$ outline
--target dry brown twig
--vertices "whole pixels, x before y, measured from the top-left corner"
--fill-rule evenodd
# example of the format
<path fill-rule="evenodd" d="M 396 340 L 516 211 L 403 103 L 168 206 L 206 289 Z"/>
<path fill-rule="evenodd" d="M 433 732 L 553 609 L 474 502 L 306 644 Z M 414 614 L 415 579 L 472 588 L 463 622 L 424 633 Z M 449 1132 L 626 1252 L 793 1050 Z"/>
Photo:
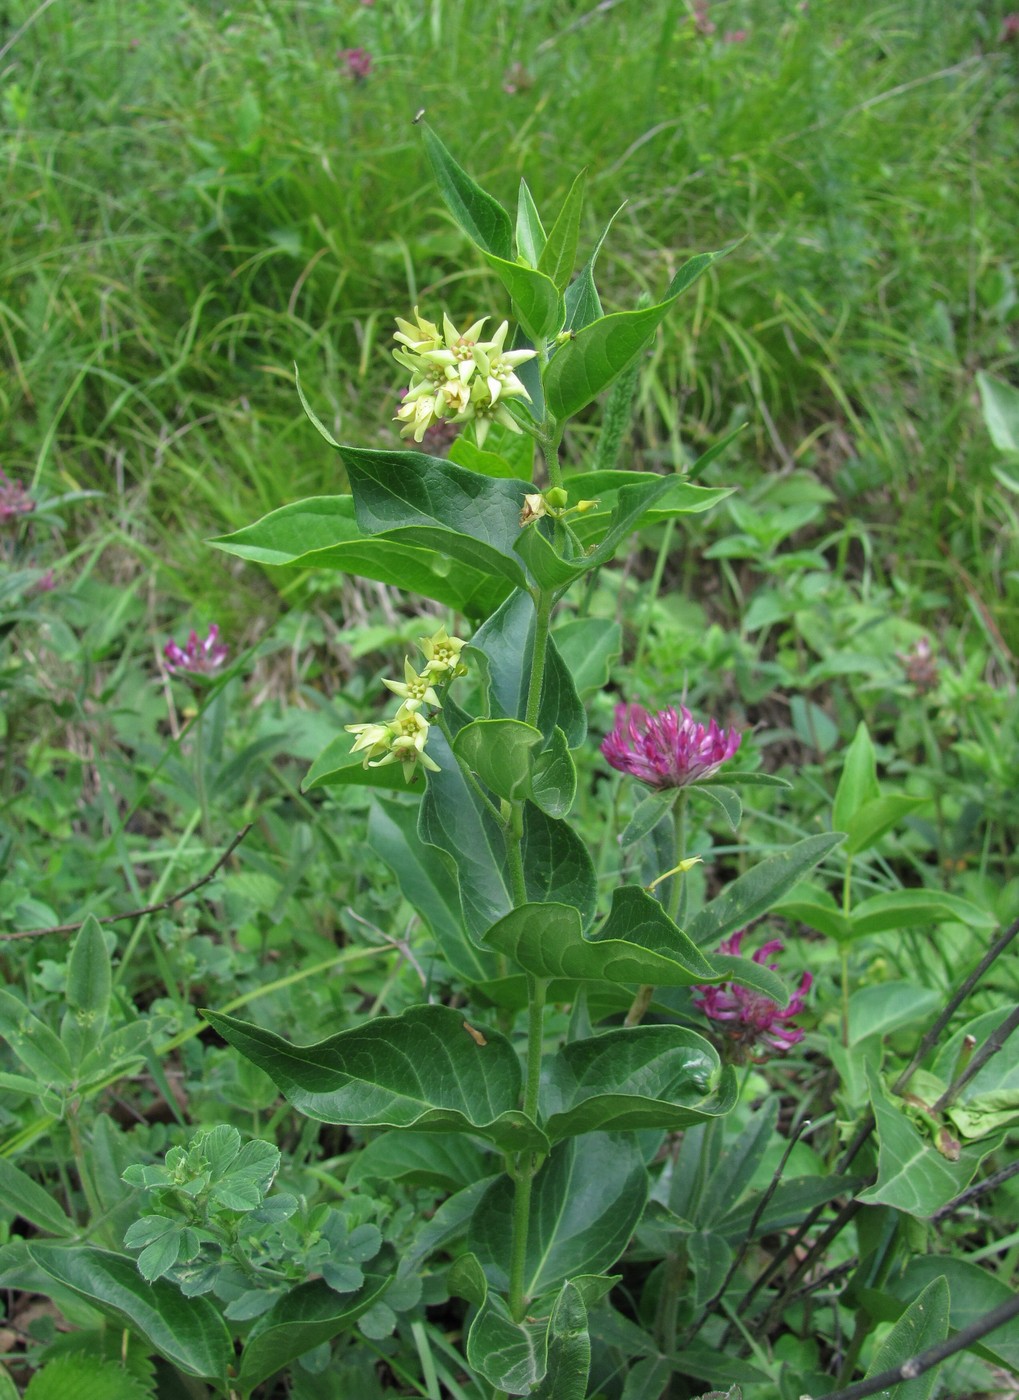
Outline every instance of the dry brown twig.
<path fill-rule="evenodd" d="M 105 916 L 97 920 L 101 924 L 109 924 L 141 917 L 164 910 L 210 883 L 250 831 L 254 823 L 248 822 L 232 840 L 208 872 L 196 881 L 161 901 L 123 913 Z M 0 933 L 0 941 L 11 941 L 59 933 L 72 933 L 80 929 L 85 920 L 33 929 Z"/>

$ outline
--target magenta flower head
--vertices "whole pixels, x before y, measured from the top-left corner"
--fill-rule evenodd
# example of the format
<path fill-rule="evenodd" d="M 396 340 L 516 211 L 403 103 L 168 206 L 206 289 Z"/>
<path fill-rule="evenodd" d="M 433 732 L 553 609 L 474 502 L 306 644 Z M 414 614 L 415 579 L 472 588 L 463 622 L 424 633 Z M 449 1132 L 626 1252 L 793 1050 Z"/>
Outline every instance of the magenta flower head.
<path fill-rule="evenodd" d="M 806 995 L 813 982 L 809 971 L 804 973 L 787 1006 L 783 1008 L 759 992 L 732 983 L 698 987 L 694 1002 L 708 1018 L 719 1023 L 736 1048 L 735 1058 L 741 1063 L 753 1057 L 752 1052 L 757 1045 L 784 1053 L 804 1038 L 804 1032 L 789 1022 L 804 1009 Z M 777 972 L 778 964 L 767 960 L 772 955 L 782 952 L 784 945 L 776 938 L 767 942 L 752 955 L 752 961 Z M 745 930 L 740 930 L 721 943 L 719 952 L 738 956 Z"/>
<path fill-rule="evenodd" d="M 616 707 L 614 728 L 601 745 L 602 754 L 612 766 L 658 789 L 679 788 L 709 777 L 740 748 L 741 736 L 735 729 L 723 732 L 713 718 L 707 727 L 695 721 L 689 710 L 681 704 L 678 715 L 673 707 L 651 714 L 635 703 Z"/>
<path fill-rule="evenodd" d="M 194 630 L 190 632 L 186 648 L 181 648 L 171 638 L 164 647 L 164 657 L 167 670 L 172 674 L 182 674 L 206 677 L 213 675 L 226 661 L 228 654 L 228 647 L 218 640 L 220 630 L 216 624 L 211 624 L 206 639 L 200 640 Z"/>
<path fill-rule="evenodd" d="M 366 79 L 371 74 L 373 61 L 371 54 L 365 49 L 361 47 L 340 50 L 337 55 L 337 59 L 345 63 L 347 74 L 358 81 Z"/>
<path fill-rule="evenodd" d="M 0 524 L 4 524 L 21 516 L 31 513 L 35 508 L 36 502 L 20 482 L 10 480 L 0 468 Z"/>

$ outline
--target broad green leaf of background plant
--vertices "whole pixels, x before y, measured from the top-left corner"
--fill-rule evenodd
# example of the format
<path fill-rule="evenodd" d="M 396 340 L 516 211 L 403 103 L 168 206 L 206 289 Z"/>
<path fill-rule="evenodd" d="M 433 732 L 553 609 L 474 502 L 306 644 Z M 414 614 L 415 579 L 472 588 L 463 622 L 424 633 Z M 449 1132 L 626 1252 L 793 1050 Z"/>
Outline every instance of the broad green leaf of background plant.
<path fill-rule="evenodd" d="M 580 499 L 596 499 L 599 503 L 597 507 L 573 519 L 573 528 L 586 547 L 598 543 L 604 536 L 609 522 L 617 511 L 620 491 L 639 485 L 653 486 L 667 482 L 668 489 L 646 506 L 642 524 L 653 525 L 682 516 L 704 513 L 731 495 L 733 488 L 699 486 L 680 476 L 663 476 L 658 473 L 610 470 L 567 474 L 563 480 L 571 502 Z M 722 440 L 722 447 L 732 438 L 731 434 Z"/>
<path fill-rule="evenodd" d="M 526 180 L 522 177 L 519 185 L 518 194 L 516 229 L 516 243 L 518 255 L 524 258 L 531 267 L 537 268 L 546 240 L 546 234 L 538 211 Z"/>
<path fill-rule="evenodd" d="M 413 1007 L 398 1016 L 380 1018 L 311 1046 L 293 1046 L 273 1033 L 231 1017 L 206 1010 L 205 1017 L 223 1038 L 270 1076 L 290 1102 L 309 1118 L 351 1126 L 412 1127 L 420 1131 L 469 1132 L 486 1138 L 507 1152 L 545 1146 L 544 1136 L 517 1108 L 521 1080 L 519 1061 L 511 1044 L 498 1030 L 476 1027 L 488 1042 L 481 1046 L 465 1026 L 463 1015 L 443 1006 Z"/>
<path fill-rule="evenodd" d="M 28 1246 L 29 1256 L 46 1274 L 92 1304 L 118 1324 L 139 1332 L 157 1352 L 188 1374 L 225 1384 L 227 1367 L 233 1358 L 233 1346 L 227 1327 L 216 1308 L 205 1297 L 185 1298 L 175 1286 L 162 1280 L 147 1284 L 129 1259 L 85 1246 L 66 1246 L 34 1242 Z"/>
<path fill-rule="evenodd" d="M 486 929 L 513 906 L 504 830 L 465 779 L 442 734 L 432 731 L 430 750 L 441 771 L 429 775 L 428 789 L 421 804 L 418 830 L 421 840 L 447 853 L 455 863 L 464 921 L 472 936 L 480 939 Z M 593 918 L 596 898 L 595 874 L 587 847 L 569 824 L 555 819 L 529 801 L 523 809 L 523 859 L 527 893 L 531 900 L 544 901 L 554 891 L 559 899 L 572 901 L 586 924 Z M 447 702 L 446 715 L 456 728 L 464 717 Z"/>
<path fill-rule="evenodd" d="M 418 811 L 416 807 L 380 799 L 372 805 L 368 823 L 368 844 L 392 870 L 406 899 L 428 926 L 448 966 L 468 982 L 483 981 L 498 974 L 497 960 L 492 954 L 481 949 L 467 936 L 457 889 L 455 864 L 446 852 L 423 842 L 418 834 Z"/>
<path fill-rule="evenodd" d="M 453 443 L 449 449 L 448 460 L 466 469 L 487 477 L 505 479 L 517 479 L 530 483 L 533 475 L 533 452 L 510 458 L 490 450 L 483 450 L 462 434 Z M 533 440 L 521 434 L 524 442 L 533 448 Z"/>
<path fill-rule="evenodd" d="M 1001 1143 L 1003 1132 L 982 1140 L 977 1144 L 963 1147 L 959 1161 L 950 1161 L 938 1151 L 930 1138 L 922 1135 L 904 1111 L 895 1104 L 873 1066 L 868 1064 L 867 1075 L 879 1146 L 878 1177 L 875 1184 L 860 1194 L 858 1199 L 868 1204 L 885 1204 L 925 1220 L 966 1188 L 985 1156 Z"/>
<path fill-rule="evenodd" d="M 137 1377 L 113 1361 L 102 1361 L 93 1356 L 81 1353 L 65 1356 L 54 1356 L 35 1374 L 24 1392 L 25 1400 L 96 1400 L 150 1400 L 153 1391 Z M 10 1392 L 5 1389 L 3 1376 L 0 1372 L 0 1400 L 18 1400 L 18 1393 L 11 1382 Z"/>
<path fill-rule="evenodd" d="M 73 1060 L 79 1063 L 93 1050 L 103 1037 L 108 1017 L 112 984 L 110 959 L 102 929 L 97 920 L 90 914 L 74 937 L 68 959 L 67 986 L 68 1009 L 62 1024 L 61 1037 Z"/>
<path fill-rule="evenodd" d="M 687 986 L 717 979 L 714 966 L 684 939 L 668 954 L 650 951 L 639 944 L 601 935 L 597 941 L 584 938 L 579 911 L 562 903 L 530 903 L 516 908 L 486 931 L 484 944 L 514 959 L 523 969 L 543 979 L 562 977 L 571 980 L 607 981 L 624 985 Z"/>
<path fill-rule="evenodd" d="M 863 803 L 850 818 L 844 828 L 846 835 L 846 854 L 851 856 L 872 847 L 886 834 L 899 824 L 903 818 L 918 807 L 923 805 L 930 799 L 902 794 L 887 794 Z"/>
<path fill-rule="evenodd" d="M 940 922 L 958 922 L 974 930 L 990 931 L 996 927 L 996 921 L 992 914 L 966 899 L 943 891 L 920 889 L 903 889 L 872 896 L 856 905 L 850 917 L 848 936 L 854 938 L 870 934 Z"/>
<path fill-rule="evenodd" d="M 471 651 L 481 651 L 487 659 L 486 718 L 525 719 L 536 610 L 527 593 L 517 592 L 512 595 L 488 618 L 471 639 Z M 557 726 L 563 731 L 572 750 L 584 743 L 587 732 L 586 714 L 569 670 L 560 656 L 554 637 L 550 637 L 537 724 L 548 741 Z"/>
<path fill-rule="evenodd" d="M 9 1223 L 18 1215 L 38 1228 L 59 1237 L 72 1236 L 77 1233 L 77 1227 L 61 1208 L 55 1197 L 4 1156 L 0 1156 L 0 1213 Z"/>
<path fill-rule="evenodd" d="M 590 618 L 572 618 L 554 627 L 554 638 L 557 650 L 572 680 L 578 695 L 583 698 L 603 689 L 610 680 L 612 663 L 622 651 L 622 628 L 618 622 L 606 619 Z"/>
<path fill-rule="evenodd" d="M 359 1148 L 345 1177 L 346 1184 L 353 1188 L 370 1181 L 392 1182 L 404 1181 L 413 1186 L 428 1186 L 452 1193 L 491 1174 L 492 1163 L 466 1135 L 422 1133 L 411 1130 L 394 1130 L 380 1135 Z"/>
<path fill-rule="evenodd" d="M 700 947 L 717 942 L 767 912 L 809 871 L 843 840 L 841 831 L 805 838 L 780 852 L 768 857 L 732 882 L 721 894 L 700 910 L 688 924 L 687 932 L 692 941 Z"/>
<path fill-rule="evenodd" d="M 557 334 L 563 326 L 566 314 L 563 296 L 552 280 L 542 272 L 482 251 L 482 257 L 496 274 L 511 297 L 514 316 L 530 341 L 540 343 Z"/>
<path fill-rule="evenodd" d="M 391 1278 L 369 1275 L 357 1293 L 340 1295 L 320 1280 L 304 1283 L 283 1295 L 269 1311 L 256 1320 L 244 1343 L 237 1385 L 245 1395 L 294 1360 L 352 1327 L 358 1318 L 379 1300 L 392 1282 Z"/>
<path fill-rule="evenodd" d="M 1011 384 L 988 375 L 981 371 L 976 375 L 985 425 L 995 447 L 1001 452 L 1019 458 L 1019 390 Z"/>
<path fill-rule="evenodd" d="M 559 422 L 570 418 L 588 404 L 624 370 L 649 342 L 655 331 L 678 297 L 714 263 L 732 250 L 727 248 L 690 258 L 679 270 L 671 282 L 661 303 L 639 310 L 616 313 L 592 322 L 577 331 L 575 338 L 566 342 L 554 355 L 544 377 L 546 400 L 550 412 Z"/>
<path fill-rule="evenodd" d="M 902 981 L 880 983 L 860 988 L 852 994 L 849 1000 L 849 1046 L 855 1045 L 871 1036 L 886 1036 L 905 1026 L 927 1022 L 943 1004 L 943 994 L 933 989 Z"/>
<path fill-rule="evenodd" d="M 436 848 L 448 856 L 455 867 L 463 923 L 473 938 L 480 939 L 486 928 L 512 905 L 503 829 L 464 777 L 443 735 L 433 728 L 429 737 L 429 752 L 441 771 L 430 774 L 420 807 L 417 831 L 422 844 Z M 457 711 L 448 701 L 445 710 L 447 721 L 457 727 Z"/>
<path fill-rule="evenodd" d="M 591 1354 L 587 1309 L 584 1298 L 574 1282 L 567 1280 L 563 1285 L 552 1309 L 547 1329 L 547 1369 L 541 1384 L 531 1392 L 532 1400 L 583 1400 L 587 1393 Z"/>
<path fill-rule="evenodd" d="M 525 485 L 520 481 L 483 477 L 445 460 L 410 451 L 383 451 L 343 447 L 339 450 L 348 473 L 358 526 L 367 535 L 398 532 L 398 538 L 410 544 L 429 547 L 523 587 L 526 581 L 512 552 L 519 536 L 519 514 L 524 503 Z"/>
<path fill-rule="evenodd" d="M 504 1299 L 490 1291 L 482 1265 L 472 1253 L 457 1259 L 449 1275 L 451 1291 L 473 1303 L 477 1310 L 468 1331 L 467 1354 L 470 1364 L 495 1387 L 510 1394 L 528 1394 L 542 1400 L 584 1400 L 591 1349 L 587 1329 L 587 1307 L 611 1287 L 615 1279 L 581 1277 L 564 1282 L 556 1298 L 552 1301 L 548 1318 L 527 1316 L 522 1323 L 513 1322 Z"/>
<path fill-rule="evenodd" d="M 849 824 L 865 804 L 875 801 L 881 796 L 877 778 L 876 757 L 867 726 L 862 720 L 845 754 L 842 772 L 835 794 L 832 816 L 833 829 L 846 831 Z"/>
<path fill-rule="evenodd" d="M 1007 1282 L 984 1267 L 949 1254 L 912 1257 L 901 1275 L 890 1281 L 890 1291 L 905 1301 L 911 1300 L 931 1282 L 942 1276 L 946 1279 L 951 1297 L 949 1325 L 957 1330 L 967 1327 L 1012 1297 L 1014 1292 Z M 1012 1371 L 1019 1370 L 1019 1317 L 1013 1319 L 984 1337 L 971 1350 Z"/>
<path fill-rule="evenodd" d="M 993 1054 L 964 1086 L 955 1101 L 946 1111 L 946 1115 L 963 1138 L 982 1139 L 1004 1127 L 1014 1124 L 1019 1116 L 1019 1035 L 1013 1032 L 998 1052 Z M 961 1027 L 941 1049 L 934 1064 L 934 1075 L 946 1083 L 960 1074 L 964 1036 L 972 1036 L 975 1047 L 980 1047 L 1001 1025 L 1009 1013 L 1007 1009 L 998 1007 L 975 1018 Z"/>
<path fill-rule="evenodd" d="M 868 1379 L 890 1369 L 901 1367 L 904 1363 L 947 1337 L 949 1324 L 950 1302 L 948 1283 L 943 1276 L 932 1280 L 912 1302 L 874 1353 L 864 1379 Z M 938 1368 L 933 1368 L 912 1381 L 893 1386 L 881 1394 L 889 1400 L 928 1400 L 938 1380 Z"/>
<path fill-rule="evenodd" d="M 586 171 L 581 171 L 574 180 L 569 192 L 550 232 L 537 265 L 539 270 L 550 278 L 561 293 L 565 291 L 571 280 L 575 263 L 586 184 Z"/>
<path fill-rule="evenodd" d="M 509 216 L 498 201 L 484 190 L 461 168 L 440 139 L 428 125 L 424 123 L 422 130 L 426 149 L 435 179 L 443 199 L 458 225 L 481 250 L 504 260 L 512 259 L 512 226 Z"/>
<path fill-rule="evenodd" d="M 268 514 L 255 524 L 210 542 L 223 551 L 267 567 L 294 567 L 329 570 L 368 578 L 412 591 L 476 618 L 489 615 L 512 590 L 510 579 L 446 555 L 429 545 L 411 544 L 398 533 L 364 536 L 356 521 L 353 497 L 349 496 L 311 498 L 293 503 Z"/>
<path fill-rule="evenodd" d="M 703 1132 L 690 1142 L 691 1152 L 696 1148 L 697 1161 L 679 1161 L 673 1167 L 668 1202 L 671 1210 L 702 1228 L 714 1225 L 738 1205 L 754 1176 L 774 1135 L 778 1116 L 778 1101 L 772 1097 L 754 1114 L 738 1137 L 727 1144 L 724 1153 L 716 1133 L 706 1141 Z M 696 1170 L 703 1156 L 705 1171 Z"/>
<path fill-rule="evenodd" d="M 800 922 L 827 936 L 840 941 L 848 937 L 851 926 L 850 922 L 827 889 L 804 882 L 799 882 L 773 906 L 773 911 L 788 920 Z"/>
<path fill-rule="evenodd" d="M 533 1182 L 531 1199 L 524 1287 L 526 1297 L 535 1298 L 560 1287 L 565 1280 L 582 1274 L 601 1273 L 620 1257 L 642 1212 L 648 1191 L 648 1177 L 636 1136 L 622 1133 L 592 1133 L 557 1144 Z M 505 1175 L 495 1181 L 482 1198 L 468 1228 L 468 1247 L 478 1258 L 492 1287 L 502 1289 L 508 1287 L 509 1243 L 512 1237 L 513 1182 Z"/>
<path fill-rule="evenodd" d="M 550 744 L 535 757 L 532 768 L 529 797 L 548 816 L 558 819 L 564 818 L 569 812 L 575 799 L 577 787 L 577 772 L 566 737 L 562 730 L 557 725 Z"/>
<path fill-rule="evenodd" d="M 534 749 L 544 741 L 541 731 L 516 719 L 475 720 L 461 728 L 454 739 L 453 751 L 485 784 L 497 796 L 511 801 L 523 799 L 529 792 Z"/>
<path fill-rule="evenodd" d="M 75 1076 L 68 1050 L 59 1037 L 18 998 L 4 989 L 0 989 L 0 1035 L 22 1063 L 39 1082 L 40 1086 L 68 1086 Z"/>
<path fill-rule="evenodd" d="M 703 1037 L 683 1027 L 663 1025 L 622 1028 L 568 1044 L 550 1059 L 541 1104 L 544 1131 L 553 1142 L 595 1130 L 632 1130 L 662 1128 L 671 1132 L 730 1112 L 737 1099 L 736 1075 L 729 1069 L 723 1072 L 716 1050 Z"/>
<path fill-rule="evenodd" d="M 307 792 L 319 787 L 348 786 L 364 786 L 420 795 L 425 791 L 422 776 L 418 771 L 414 783 L 408 783 L 403 773 L 402 765 L 398 763 L 390 764 L 381 767 L 365 766 L 363 752 L 352 752 L 353 736 L 347 733 L 337 734 L 316 758 L 301 784 L 302 791 Z"/>

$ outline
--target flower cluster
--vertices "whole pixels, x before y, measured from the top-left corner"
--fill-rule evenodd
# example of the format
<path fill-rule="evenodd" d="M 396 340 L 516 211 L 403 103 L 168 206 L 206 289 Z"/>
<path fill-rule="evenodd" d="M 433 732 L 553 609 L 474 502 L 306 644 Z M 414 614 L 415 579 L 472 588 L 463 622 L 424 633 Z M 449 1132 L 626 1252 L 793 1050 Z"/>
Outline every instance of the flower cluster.
<path fill-rule="evenodd" d="M 182 648 L 171 638 L 164 647 L 165 668 L 172 674 L 186 674 L 198 676 L 211 676 L 227 661 L 228 647 L 219 640 L 219 627 L 212 623 L 205 638 L 201 640 L 193 629 L 190 633 L 186 647 Z"/>
<path fill-rule="evenodd" d="M 371 74 L 373 61 L 371 54 L 361 47 L 340 50 L 336 53 L 337 61 L 345 64 L 347 75 L 357 81 L 363 81 Z"/>
<path fill-rule="evenodd" d="M 416 672 L 409 659 L 405 658 L 405 678 L 402 682 L 384 678 L 383 684 L 403 701 L 392 720 L 344 726 L 347 731 L 357 736 L 351 752 L 363 754 L 363 767 L 379 767 L 400 761 L 407 783 L 415 781 L 418 763 L 429 771 L 439 771 L 439 767 L 425 751 L 430 725 L 420 711 L 426 705 L 442 708 L 435 685 L 466 673 L 459 654 L 466 642 L 448 635 L 444 626 L 432 636 L 418 641 L 427 662 L 420 673 Z"/>
<path fill-rule="evenodd" d="M 9 479 L 0 468 L 0 524 L 4 524 L 21 516 L 29 514 L 35 509 L 36 502 L 20 482 Z"/>
<path fill-rule="evenodd" d="M 897 658 L 903 666 L 907 680 L 915 689 L 918 694 L 924 694 L 936 688 L 938 681 L 938 664 L 933 654 L 930 642 L 927 637 L 920 637 L 909 652 L 896 652 Z"/>
<path fill-rule="evenodd" d="M 411 372 L 411 383 L 395 416 L 404 424 L 400 434 L 420 443 L 426 431 L 438 422 L 449 421 L 458 424 L 474 423 L 479 446 L 483 444 L 491 423 L 497 422 L 515 432 L 522 431 L 505 405 L 508 399 L 531 397 L 515 372 L 518 366 L 536 356 L 535 350 L 504 350 L 509 323 L 504 321 L 489 341 L 480 339 L 487 316 L 459 332 L 444 313 L 442 330 L 422 317 L 415 307 L 413 323 L 397 317 L 395 360 Z"/>
<path fill-rule="evenodd" d="M 688 709 L 681 705 L 679 715 L 673 707 L 651 714 L 635 704 L 616 706 L 614 728 L 601 745 L 602 754 L 612 766 L 658 789 L 677 788 L 708 778 L 739 749 L 742 735 L 736 730 L 723 731 L 713 718 L 707 727 L 696 722 Z"/>
<path fill-rule="evenodd" d="M 699 987 L 694 1002 L 711 1020 L 723 1023 L 726 1034 L 736 1045 L 739 1059 L 745 1060 L 758 1044 L 783 1053 L 804 1039 L 804 1031 L 788 1022 L 804 1009 L 806 994 L 813 983 L 810 971 L 804 973 L 787 1006 L 783 1008 L 759 992 L 732 983 Z M 782 952 L 784 945 L 776 938 L 767 942 L 752 955 L 752 961 L 777 972 L 778 964 L 767 960 L 772 955 Z M 721 943 L 719 952 L 739 956 L 745 930 L 740 930 Z"/>

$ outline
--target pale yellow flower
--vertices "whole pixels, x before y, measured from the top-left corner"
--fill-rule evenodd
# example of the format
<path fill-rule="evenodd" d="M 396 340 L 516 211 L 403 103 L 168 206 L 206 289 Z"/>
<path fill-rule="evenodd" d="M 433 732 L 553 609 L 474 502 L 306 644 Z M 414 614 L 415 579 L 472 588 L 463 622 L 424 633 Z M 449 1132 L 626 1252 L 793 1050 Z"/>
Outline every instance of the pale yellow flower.
<path fill-rule="evenodd" d="M 508 321 L 503 321 L 491 341 L 476 345 L 473 357 L 485 380 L 493 404 L 501 397 L 522 397 L 530 401 L 530 396 L 522 382 L 514 372 L 516 367 L 535 357 L 537 352 L 533 350 L 504 351 L 503 347 L 508 330 Z"/>
<path fill-rule="evenodd" d="M 393 736 L 389 724 L 376 722 L 348 725 L 344 726 L 346 731 L 359 736 L 352 747 L 351 753 L 363 752 L 363 766 L 367 767 L 370 760 L 384 753 L 389 749 Z"/>
<path fill-rule="evenodd" d="M 404 703 L 388 726 L 392 737 L 387 753 L 382 757 L 370 762 L 368 766 L 375 768 L 398 762 L 402 763 L 405 780 L 409 783 L 414 781 L 416 764 L 420 764 L 430 771 L 440 771 L 439 766 L 424 752 L 430 725 L 416 709 Z"/>
<path fill-rule="evenodd" d="M 416 709 L 425 704 L 440 707 L 440 699 L 431 684 L 431 678 L 428 672 L 418 675 L 412 666 L 409 659 L 405 659 L 405 682 L 398 682 L 383 677 L 383 684 L 391 691 L 402 698 L 406 709 Z"/>
<path fill-rule="evenodd" d="M 460 654 L 466 643 L 458 637 L 449 637 L 444 625 L 430 637 L 419 639 L 419 645 L 426 659 L 423 675 L 440 675 L 448 671 L 461 674 Z"/>

